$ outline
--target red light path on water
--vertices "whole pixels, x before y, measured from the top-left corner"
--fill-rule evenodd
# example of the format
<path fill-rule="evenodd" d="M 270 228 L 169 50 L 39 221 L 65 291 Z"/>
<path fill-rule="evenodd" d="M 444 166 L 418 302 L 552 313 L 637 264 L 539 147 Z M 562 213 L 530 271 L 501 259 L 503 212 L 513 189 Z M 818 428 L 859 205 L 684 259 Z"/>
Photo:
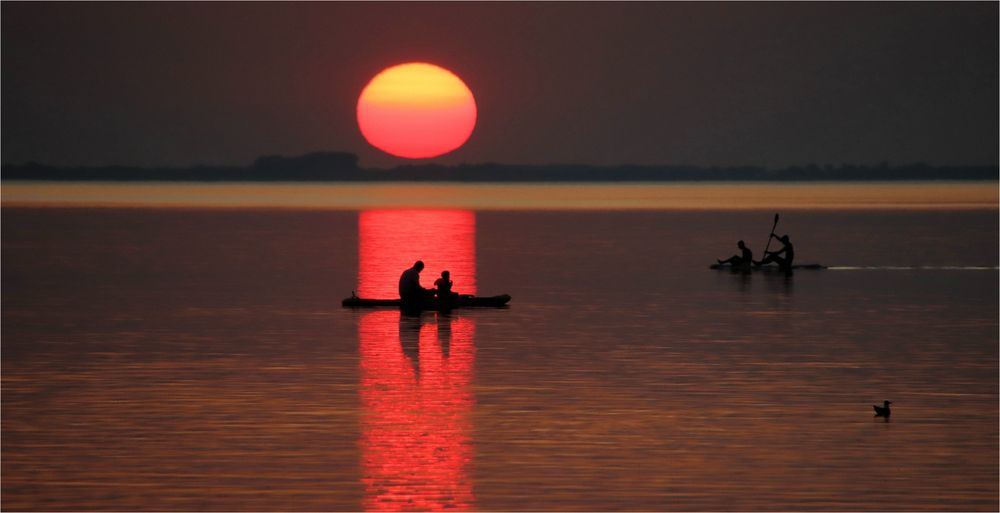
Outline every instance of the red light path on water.
<path fill-rule="evenodd" d="M 453 292 L 476 295 L 475 230 L 475 212 L 454 210 L 374 210 L 361 212 L 359 216 L 359 271 L 357 295 L 370 298 L 398 298 L 399 275 L 420 259 L 426 266 L 421 275 L 421 285 L 430 289 L 443 270 L 449 270 L 454 285 Z"/>
<path fill-rule="evenodd" d="M 365 491 L 362 507 L 367 511 L 432 511 L 451 510 L 466 511 L 473 508 L 474 498 L 469 466 L 473 457 L 471 414 L 475 400 L 470 388 L 475 351 L 474 341 L 475 325 L 471 319 L 456 318 L 443 314 L 426 314 L 420 317 L 404 316 L 397 309 L 367 313 L 360 319 L 359 330 L 361 369 L 362 436 L 360 442 L 362 458 L 362 481 Z"/>
<path fill-rule="evenodd" d="M 429 511 L 474 509 L 474 498 L 469 466 L 472 459 L 471 420 L 474 398 L 470 388 L 475 353 L 473 320 L 451 315 L 428 313 L 418 316 L 403 315 L 397 309 L 366 313 L 359 321 L 359 340 L 361 363 L 362 434 L 360 439 L 362 480 L 365 491 L 362 507 L 370 511 Z M 442 270 L 450 270 L 455 292 L 476 294 L 475 215 L 469 211 L 382 210 L 362 212 L 359 217 L 359 258 L 358 295 L 363 297 L 398 298 L 398 276 L 417 260 L 424 260 L 426 267 L 421 274 L 421 284 L 429 289 Z"/>

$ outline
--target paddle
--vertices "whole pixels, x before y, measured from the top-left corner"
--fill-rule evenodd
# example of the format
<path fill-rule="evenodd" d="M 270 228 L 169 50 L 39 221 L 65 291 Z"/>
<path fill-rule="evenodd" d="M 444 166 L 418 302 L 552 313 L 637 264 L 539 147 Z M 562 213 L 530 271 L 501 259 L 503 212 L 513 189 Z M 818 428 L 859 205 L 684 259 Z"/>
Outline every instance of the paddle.
<path fill-rule="evenodd" d="M 779 220 L 779 215 L 777 212 L 774 217 L 774 222 L 770 233 L 768 237 L 764 252 L 761 258 L 762 261 L 766 257 L 770 242 L 771 238 L 771 234 L 773 234 L 777 224 Z"/>

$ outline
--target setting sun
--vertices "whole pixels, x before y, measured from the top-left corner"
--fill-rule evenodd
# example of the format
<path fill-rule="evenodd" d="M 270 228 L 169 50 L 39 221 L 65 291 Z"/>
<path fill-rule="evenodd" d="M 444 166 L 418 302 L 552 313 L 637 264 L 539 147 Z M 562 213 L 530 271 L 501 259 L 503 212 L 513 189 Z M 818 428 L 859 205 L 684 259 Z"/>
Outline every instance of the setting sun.
<path fill-rule="evenodd" d="M 468 140 L 476 123 L 477 111 L 473 93 L 460 78 L 446 69 L 427 63 L 407 63 L 388 68 L 376 75 L 362 90 L 357 106 L 358 125 L 363 135 L 370 144 L 391 155 L 414 159 L 435 157 L 457 149 Z"/>

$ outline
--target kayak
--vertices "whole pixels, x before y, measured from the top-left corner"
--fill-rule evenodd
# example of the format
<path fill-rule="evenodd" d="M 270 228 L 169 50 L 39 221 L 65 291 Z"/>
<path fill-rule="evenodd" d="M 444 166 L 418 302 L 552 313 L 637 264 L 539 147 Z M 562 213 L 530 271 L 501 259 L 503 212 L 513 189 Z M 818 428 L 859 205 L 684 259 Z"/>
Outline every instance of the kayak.
<path fill-rule="evenodd" d="M 442 300 L 435 298 L 413 304 L 403 305 L 401 299 L 380 299 L 362 298 L 354 296 L 342 300 L 342 306 L 351 308 L 404 307 L 408 310 L 450 310 L 456 308 L 479 307 L 504 307 L 511 299 L 510 295 L 504 294 L 495 296 L 483 297 L 468 295 L 462 295 L 449 300 Z"/>
<path fill-rule="evenodd" d="M 750 266 L 733 266 L 726 264 L 713 264 L 708 267 L 715 270 L 729 270 L 735 272 L 768 271 L 774 272 L 783 271 L 780 267 L 776 265 Z M 798 264 L 792 266 L 792 270 L 823 270 L 828 268 L 826 266 L 819 264 Z"/>

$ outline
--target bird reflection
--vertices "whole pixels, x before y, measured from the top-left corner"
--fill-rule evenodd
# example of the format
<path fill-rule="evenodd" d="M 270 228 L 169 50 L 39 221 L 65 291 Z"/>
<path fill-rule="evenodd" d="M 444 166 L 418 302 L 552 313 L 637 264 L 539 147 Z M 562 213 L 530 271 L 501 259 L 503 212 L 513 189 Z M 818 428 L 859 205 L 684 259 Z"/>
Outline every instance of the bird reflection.
<path fill-rule="evenodd" d="M 474 400 L 470 389 L 475 352 L 474 341 L 475 328 L 473 320 L 436 313 L 408 317 L 397 310 L 367 313 L 360 321 L 359 330 L 361 365 L 361 399 L 363 410 L 361 445 L 362 457 L 362 481 L 365 487 L 364 509 L 377 511 L 473 509 L 474 499 L 469 468 L 472 459 L 471 416 Z"/>

